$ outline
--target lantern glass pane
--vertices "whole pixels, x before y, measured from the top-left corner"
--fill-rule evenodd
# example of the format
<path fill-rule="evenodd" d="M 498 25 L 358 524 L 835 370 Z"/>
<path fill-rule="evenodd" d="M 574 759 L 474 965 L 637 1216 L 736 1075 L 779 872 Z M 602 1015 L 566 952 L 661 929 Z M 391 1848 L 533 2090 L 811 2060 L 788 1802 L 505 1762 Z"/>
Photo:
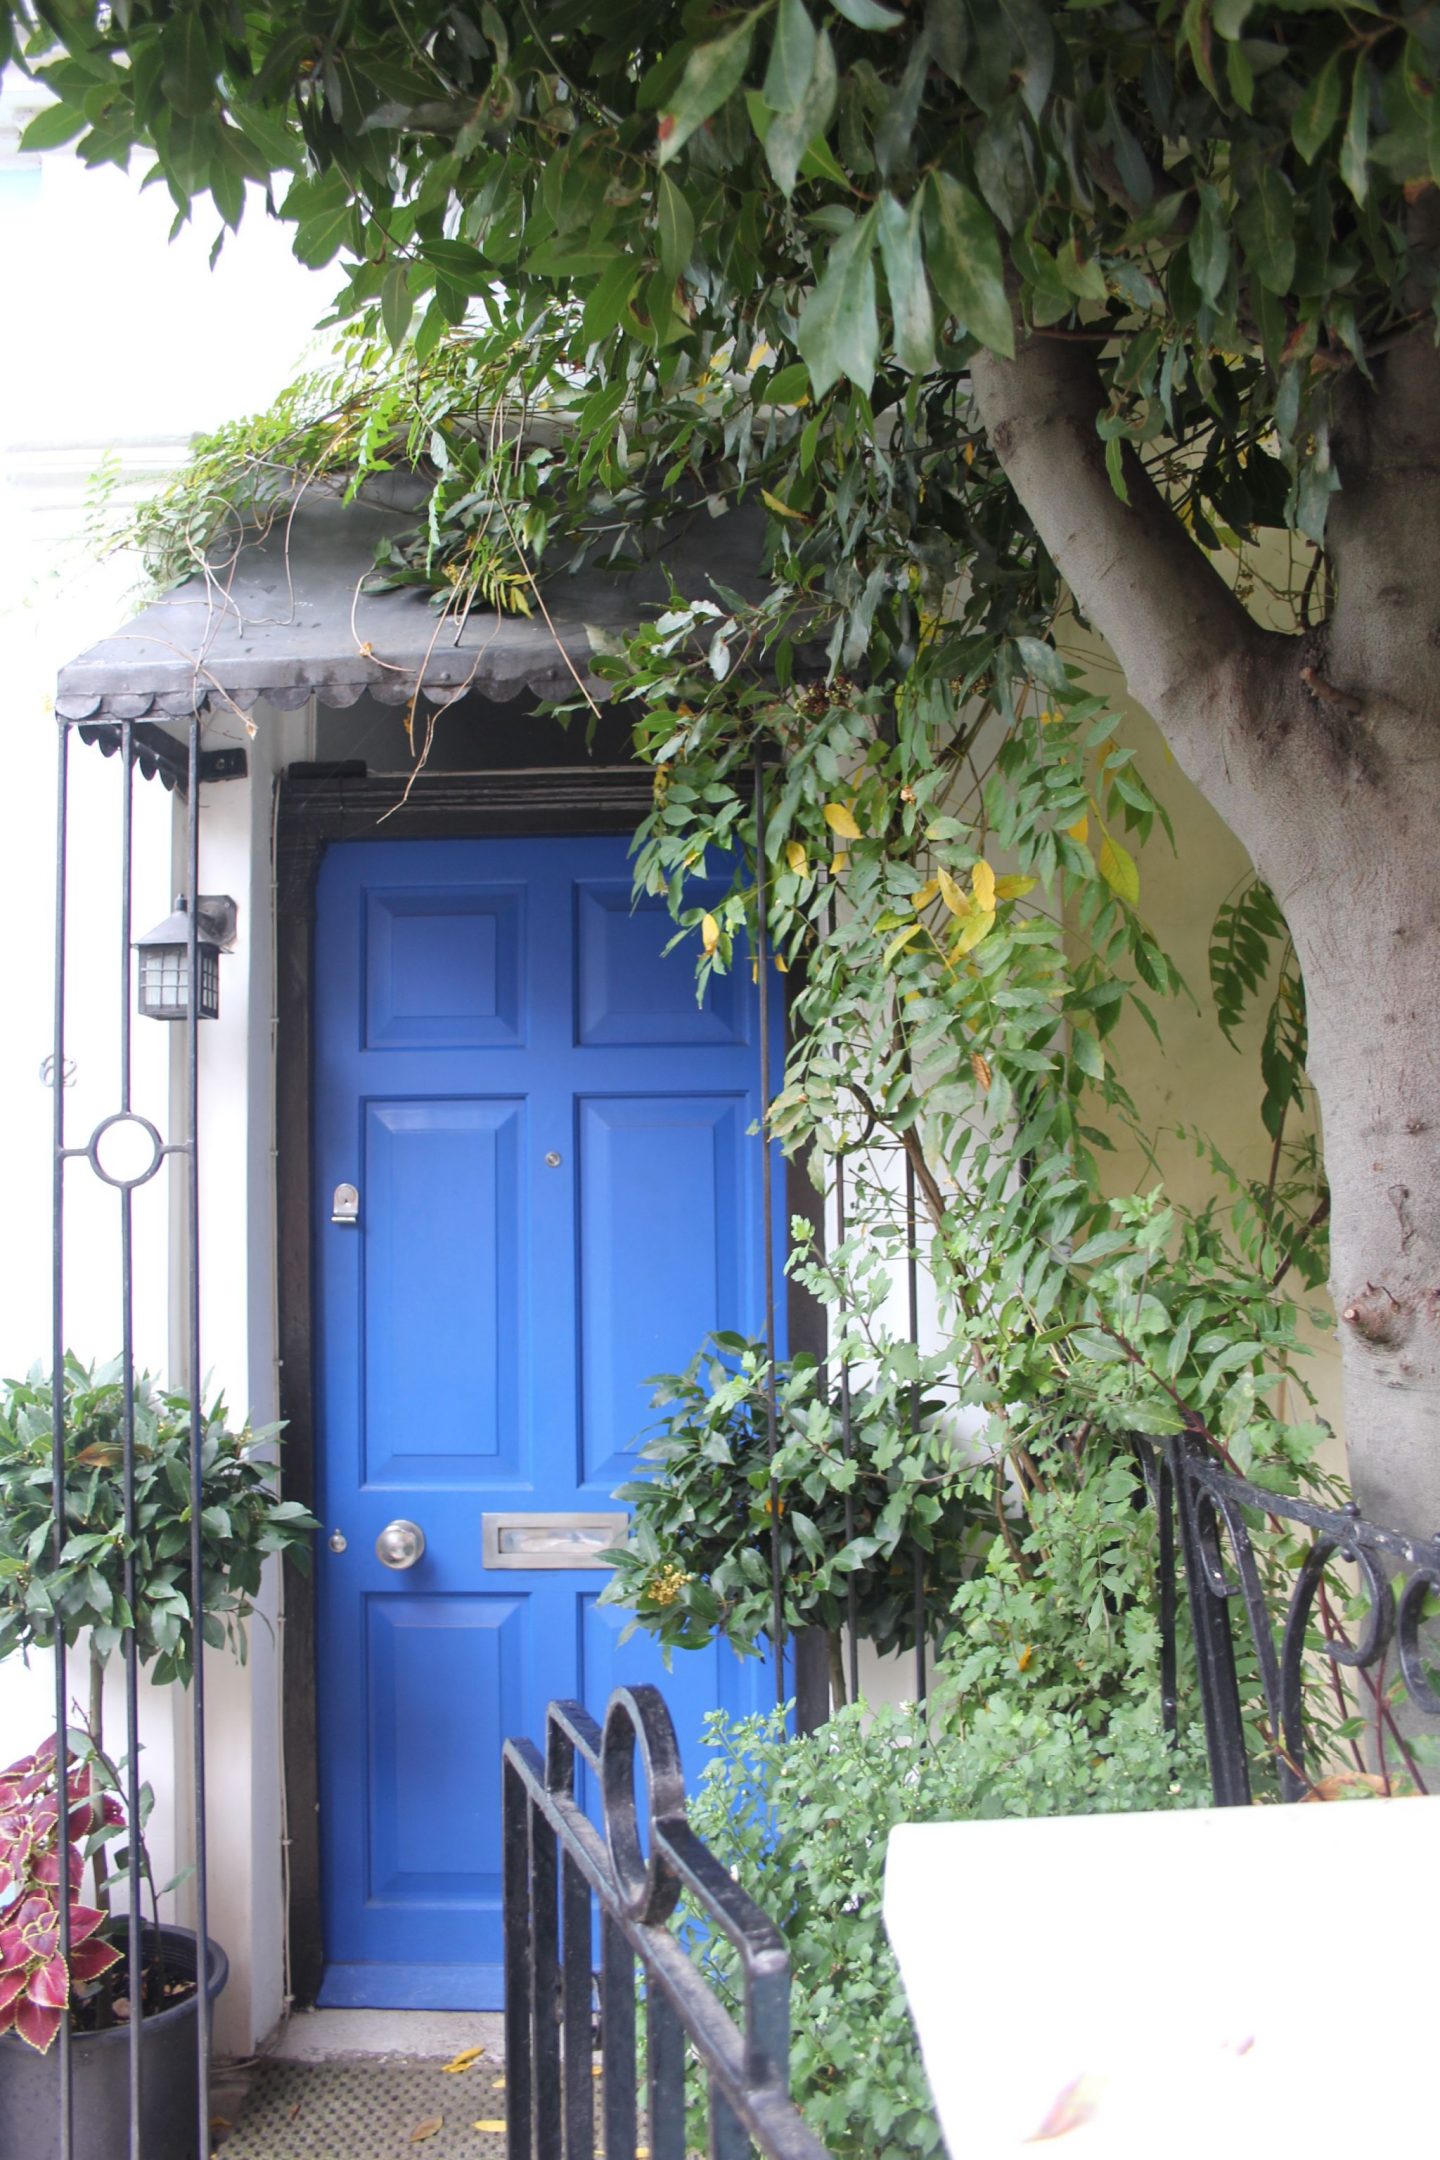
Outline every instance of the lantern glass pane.
<path fill-rule="evenodd" d="M 189 957 L 186 945 L 141 947 L 139 957 L 139 1011 L 145 1016 L 163 1020 L 185 1021 L 189 1008 Z M 216 947 L 202 943 L 199 949 L 200 1001 L 200 1018 L 218 1018 L 219 956 Z"/>

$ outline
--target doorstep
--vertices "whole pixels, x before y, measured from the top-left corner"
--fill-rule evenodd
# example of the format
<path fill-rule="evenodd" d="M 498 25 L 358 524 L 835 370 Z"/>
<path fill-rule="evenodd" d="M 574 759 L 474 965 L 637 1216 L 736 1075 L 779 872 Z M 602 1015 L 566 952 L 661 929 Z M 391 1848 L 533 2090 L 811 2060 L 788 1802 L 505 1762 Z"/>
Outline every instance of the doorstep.
<path fill-rule="evenodd" d="M 503 2017 L 498 2013 L 360 2010 L 297 2011 L 264 2054 L 247 2062 L 216 2065 L 211 2112 L 217 2142 L 240 2160 L 288 2160 L 304 2154 L 327 2160 L 342 2152 L 351 2160 L 398 2151 L 420 2123 L 444 2117 L 444 2131 L 426 2139 L 427 2160 L 445 2160 L 452 2147 L 477 2160 L 504 2148 L 473 2128 L 477 2120 L 504 2117 L 503 2089 L 494 2082 L 503 2075 Z M 477 2047 L 483 2051 L 465 2071 L 447 2075 L 443 2066 Z"/>

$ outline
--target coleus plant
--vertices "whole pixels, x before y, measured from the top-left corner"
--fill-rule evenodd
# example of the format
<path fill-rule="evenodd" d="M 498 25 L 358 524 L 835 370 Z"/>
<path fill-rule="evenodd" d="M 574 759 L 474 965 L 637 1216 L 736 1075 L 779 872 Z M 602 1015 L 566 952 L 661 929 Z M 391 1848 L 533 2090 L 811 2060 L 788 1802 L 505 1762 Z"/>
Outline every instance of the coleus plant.
<path fill-rule="evenodd" d="M 68 1755 L 66 1781 L 67 1822 L 61 1834 L 54 1738 L 0 1773 L 0 2034 L 12 2030 L 39 2052 L 48 2052 L 80 1989 L 91 1987 L 120 1961 L 120 1951 L 97 1936 L 107 1914 L 78 1898 L 86 1862 L 77 1839 L 124 1820 L 114 1793 L 95 1794 L 90 1772 Z M 69 1898 L 69 1962 L 61 1949 L 61 1894 Z"/>

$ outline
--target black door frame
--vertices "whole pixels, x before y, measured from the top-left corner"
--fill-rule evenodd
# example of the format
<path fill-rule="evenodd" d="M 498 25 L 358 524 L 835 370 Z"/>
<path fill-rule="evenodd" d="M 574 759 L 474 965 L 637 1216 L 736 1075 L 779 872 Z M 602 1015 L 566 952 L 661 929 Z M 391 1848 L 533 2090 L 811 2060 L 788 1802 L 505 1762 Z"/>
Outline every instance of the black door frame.
<path fill-rule="evenodd" d="M 312 1077 L 315 889 L 321 860 L 330 844 L 347 839 L 529 837 L 633 831 L 652 805 L 652 775 L 647 767 L 593 765 L 419 776 L 401 801 L 404 782 L 355 767 L 292 766 L 275 780 L 276 1159 L 279 1405 L 285 1425 L 281 1490 L 313 1508 L 317 1489 L 313 1343 Z M 289 1849 L 289 1946 L 291 1995 L 296 2005 L 313 2003 L 324 1965 L 320 1863 L 314 1578 L 286 1563 L 282 1661 L 284 1773 Z M 824 1634 L 809 1629 L 796 1638 L 797 1723 L 806 1730 L 822 1721 L 829 1703 Z M 825 1355 L 825 1318 L 817 1301 L 787 1277 L 787 1317 L 791 1350 Z M 821 1200 L 802 1165 L 788 1163 L 783 1200 L 788 1212 L 823 1228 Z M 785 977 L 788 1003 L 798 987 L 798 970 Z"/>

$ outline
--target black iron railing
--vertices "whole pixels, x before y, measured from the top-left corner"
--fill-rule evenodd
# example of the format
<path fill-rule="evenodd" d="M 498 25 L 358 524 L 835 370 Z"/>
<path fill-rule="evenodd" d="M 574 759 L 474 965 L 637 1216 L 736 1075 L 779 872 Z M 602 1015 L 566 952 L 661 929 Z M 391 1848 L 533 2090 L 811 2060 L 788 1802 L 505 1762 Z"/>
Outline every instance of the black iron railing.
<path fill-rule="evenodd" d="M 1160 1528 L 1162 1699 L 1167 1730 L 1177 1723 L 1177 1562 L 1183 1565 L 1213 1797 L 1218 1806 L 1250 1805 L 1253 1742 L 1247 1740 L 1232 1613 L 1242 1614 L 1263 1699 L 1262 1742 L 1274 1760 L 1282 1799 L 1301 1800 L 1315 1788 L 1314 1766 L 1305 1728 L 1304 1685 L 1307 1658 L 1316 1653 L 1329 1662 L 1341 1719 L 1363 1708 L 1373 1731 L 1371 1770 L 1384 1778 L 1399 1769 L 1424 1793 L 1426 1781 L 1388 1690 L 1398 1668 L 1414 1712 L 1440 1719 L 1440 1695 L 1431 1684 L 1421 1634 L 1428 1600 L 1440 1595 L 1440 1536 L 1421 1541 L 1362 1519 L 1357 1508 L 1333 1509 L 1272 1492 L 1223 1467 L 1203 1438 L 1184 1433 L 1159 1443 L 1137 1435 Z M 1263 1523 L 1311 1532 L 1310 1548 L 1289 1589 L 1278 1630 L 1251 1526 Z M 1337 1562 L 1353 1567 L 1365 1604 L 1357 1639 L 1352 1641 L 1336 1611 L 1326 1572 Z M 1361 1698 L 1351 1701 L 1337 1667 L 1361 1675 Z M 1356 1768 L 1366 1767 L 1357 1747 Z"/>
<path fill-rule="evenodd" d="M 189 904 L 187 981 L 194 986 L 199 971 L 199 785 L 206 772 L 199 710 L 190 712 L 183 746 L 129 720 L 101 729 L 62 719 L 58 731 L 53 1039 L 47 1071 L 54 1092 L 52 1178 L 52 1476 L 57 1568 L 63 1561 L 67 1540 L 65 1390 L 67 1260 L 65 1206 L 68 1176 L 97 1177 L 116 1194 L 121 1262 L 116 1297 L 122 1376 L 121 1461 L 127 1605 L 135 1611 L 136 1470 L 134 1195 L 170 1161 L 178 1166 L 185 1242 L 185 1290 L 180 1316 L 190 1396 L 190 1623 L 196 1656 L 189 1698 L 196 1933 L 200 1944 L 208 1943 L 203 1635 L 201 1338 L 200 1323 L 198 1131 L 199 1011 L 192 994 L 183 1026 L 183 1077 L 178 1093 L 179 1136 L 168 1139 L 134 1101 L 133 998 L 134 774 L 161 775 L 167 787 L 179 786 L 185 799 L 183 878 Z M 73 931 L 90 934 L 89 911 L 72 906 L 69 816 L 70 742 L 78 734 L 118 759 L 115 813 L 119 834 L 114 1105 L 90 1132 L 72 1138 L 66 1126 L 67 979 Z M 127 2149 L 131 2160 L 147 2160 L 142 2148 L 142 2107 L 150 2017 L 142 1979 L 145 1951 L 141 1840 L 132 1833 L 122 1874 L 129 1895 L 125 1942 L 130 1997 Z M 140 1826 L 139 1648 L 133 1627 L 121 1637 L 125 1714 L 123 1798 L 127 1823 Z M 210 2038 L 207 1965 L 199 1960 L 201 2006 L 196 2021 L 197 2087 L 194 2152 L 206 2156 L 210 2147 Z M 60 2024 L 57 2045 L 58 2156 L 66 2160 L 78 2149 L 72 2032 L 68 2015 Z M 63 1794 L 71 1728 L 69 1661 L 63 1626 L 57 1626 L 54 1654 L 54 1705 L 57 1793 Z M 68 1900 L 58 1900 L 58 1948 L 68 1964 L 71 1950 Z M 108 1154 L 116 1141 L 131 1143 L 131 1156 L 117 1167 Z M 60 1822 L 69 1815 L 61 1797 Z"/>
<path fill-rule="evenodd" d="M 544 1758 L 528 1740 L 510 1740 L 503 1749 L 508 2160 L 634 2160 L 643 2146 L 653 2160 L 686 2160 L 687 2057 L 697 2064 L 707 2095 L 709 2160 L 742 2160 L 755 2148 L 769 2160 L 828 2160 L 788 2096 L 790 1965 L 779 1931 L 702 1844 L 687 1822 L 680 1760 L 673 1726 L 658 1689 L 643 1685 L 611 1696 L 603 1731 L 577 1703 L 549 1707 Z M 702 1925 L 726 1937 L 738 1954 L 744 1997 L 743 2023 L 737 2026 L 669 1925 L 683 1894 Z M 603 1830 L 597 1830 L 575 1795 L 577 1755 L 596 1776 Z M 599 2104 L 604 2136 L 596 2139 L 595 2023 L 597 2004 L 600 2052 Z M 593 1972 L 595 1912 L 599 1911 L 600 1969 Z M 644 2015 L 643 2072 L 638 2024 Z"/>

